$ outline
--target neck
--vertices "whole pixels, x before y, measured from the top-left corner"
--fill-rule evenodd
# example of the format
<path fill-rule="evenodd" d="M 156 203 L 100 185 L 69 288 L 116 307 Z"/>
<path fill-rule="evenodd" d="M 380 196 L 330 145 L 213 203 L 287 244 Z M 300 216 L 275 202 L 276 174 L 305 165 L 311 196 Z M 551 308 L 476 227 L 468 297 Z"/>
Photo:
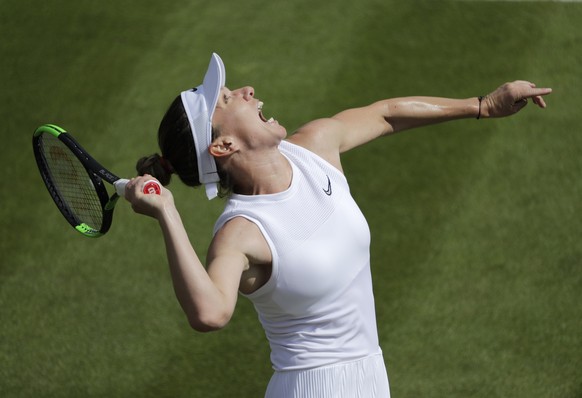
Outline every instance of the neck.
<path fill-rule="evenodd" d="M 233 163 L 229 169 L 233 170 L 229 173 L 234 183 L 234 192 L 238 194 L 247 195 L 251 195 L 272 194 L 282 192 L 289 188 L 292 180 L 292 168 L 287 158 L 277 148 L 267 151 L 255 152 L 247 153 L 247 156 L 241 156 L 233 160 Z"/>

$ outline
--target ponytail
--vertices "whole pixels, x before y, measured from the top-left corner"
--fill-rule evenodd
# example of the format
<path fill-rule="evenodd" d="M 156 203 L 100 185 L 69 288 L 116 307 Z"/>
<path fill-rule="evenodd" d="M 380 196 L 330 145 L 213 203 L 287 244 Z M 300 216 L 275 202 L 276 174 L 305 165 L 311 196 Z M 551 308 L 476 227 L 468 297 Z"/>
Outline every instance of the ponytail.
<path fill-rule="evenodd" d="M 173 174 L 173 170 L 169 162 L 157 153 L 146 157 L 142 157 L 137 163 L 136 168 L 138 174 L 141 175 L 148 174 L 159 180 L 161 184 L 165 186 L 169 184 L 171 180 L 171 175 Z"/>

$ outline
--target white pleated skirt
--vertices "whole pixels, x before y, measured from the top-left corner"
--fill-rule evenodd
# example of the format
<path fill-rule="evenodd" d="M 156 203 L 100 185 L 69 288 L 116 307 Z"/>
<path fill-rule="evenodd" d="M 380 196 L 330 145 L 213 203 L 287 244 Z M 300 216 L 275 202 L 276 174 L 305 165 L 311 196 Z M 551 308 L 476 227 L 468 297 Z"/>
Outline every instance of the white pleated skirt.
<path fill-rule="evenodd" d="M 304 370 L 275 372 L 268 385 L 265 398 L 390 398 L 388 377 L 382 354 L 377 354 L 359 360 L 317 368 Z"/>

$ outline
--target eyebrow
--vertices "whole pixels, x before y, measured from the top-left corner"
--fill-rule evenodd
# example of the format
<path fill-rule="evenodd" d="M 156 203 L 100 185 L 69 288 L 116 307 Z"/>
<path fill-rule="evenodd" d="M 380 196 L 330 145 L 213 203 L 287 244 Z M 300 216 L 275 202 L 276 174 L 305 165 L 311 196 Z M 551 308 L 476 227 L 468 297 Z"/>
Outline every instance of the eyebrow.
<path fill-rule="evenodd" d="M 224 99 L 227 94 L 224 90 L 226 90 L 225 89 L 229 91 L 227 87 L 225 86 L 223 86 L 220 90 L 219 100 L 218 102 L 222 105 L 226 104 L 225 103 Z"/>

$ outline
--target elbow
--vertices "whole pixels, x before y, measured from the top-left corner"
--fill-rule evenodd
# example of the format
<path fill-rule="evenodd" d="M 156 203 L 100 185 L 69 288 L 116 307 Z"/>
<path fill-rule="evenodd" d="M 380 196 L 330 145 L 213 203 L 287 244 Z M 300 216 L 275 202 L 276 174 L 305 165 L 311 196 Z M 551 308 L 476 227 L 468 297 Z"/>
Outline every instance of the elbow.
<path fill-rule="evenodd" d="M 220 330 L 224 328 L 228 323 L 232 315 L 224 313 L 226 314 L 210 314 L 203 316 L 196 314 L 188 317 L 188 321 L 191 328 L 197 331 L 202 333 L 206 333 Z"/>

